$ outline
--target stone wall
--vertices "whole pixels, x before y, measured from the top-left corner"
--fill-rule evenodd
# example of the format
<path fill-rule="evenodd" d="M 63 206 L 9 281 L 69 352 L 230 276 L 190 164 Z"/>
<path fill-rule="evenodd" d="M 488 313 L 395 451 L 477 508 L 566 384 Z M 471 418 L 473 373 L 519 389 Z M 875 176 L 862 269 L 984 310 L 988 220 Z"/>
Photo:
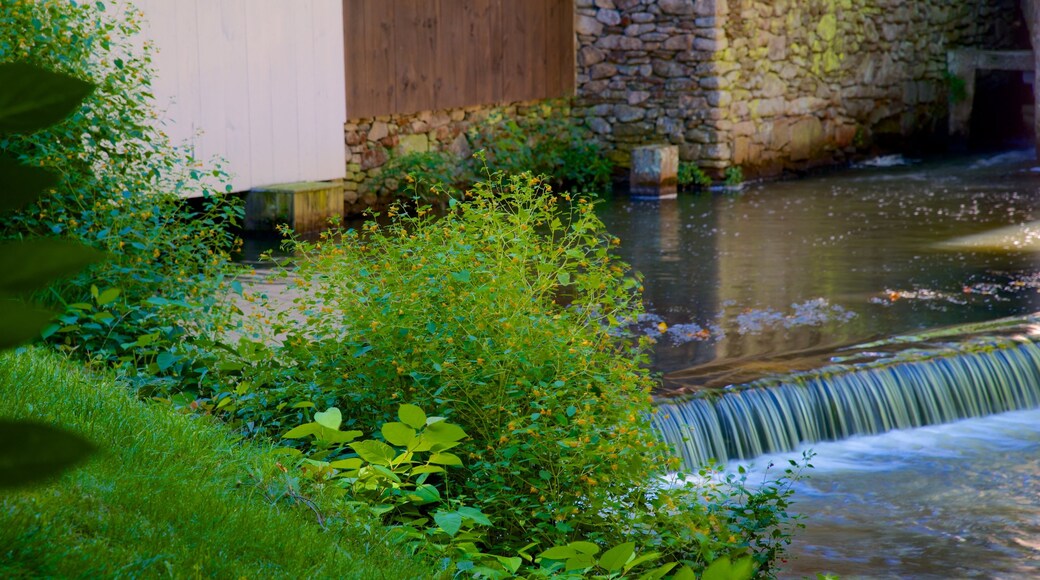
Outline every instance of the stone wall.
<path fill-rule="evenodd" d="M 361 213 L 364 209 L 381 207 L 396 198 L 391 192 L 378 192 L 373 189 L 374 179 L 393 155 L 431 151 L 445 151 L 464 158 L 472 153 L 466 133 L 493 115 L 508 117 L 522 116 L 540 107 L 540 101 L 478 106 L 438 111 L 427 111 L 411 114 L 392 115 L 350 120 L 345 124 L 345 138 L 347 153 L 344 206 L 346 215 Z"/>
<path fill-rule="evenodd" d="M 679 146 L 682 159 L 716 171 L 732 165 L 742 166 L 749 175 L 769 174 L 837 161 L 885 136 L 911 137 L 943 131 L 947 107 L 946 49 L 954 47 L 1012 48 L 1021 43 L 1023 24 L 1016 0 L 576 0 L 578 98 L 575 111 L 591 129 L 616 146 L 618 161 L 624 163 L 629 149 L 636 144 L 669 142 Z"/>

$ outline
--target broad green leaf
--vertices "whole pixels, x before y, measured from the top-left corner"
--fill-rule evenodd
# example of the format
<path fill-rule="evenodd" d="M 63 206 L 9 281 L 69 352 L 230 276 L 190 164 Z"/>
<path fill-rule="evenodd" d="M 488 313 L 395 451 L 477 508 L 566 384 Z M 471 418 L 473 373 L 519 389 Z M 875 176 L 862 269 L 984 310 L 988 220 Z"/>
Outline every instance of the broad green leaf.
<path fill-rule="evenodd" d="M 568 544 L 578 552 L 583 554 L 594 555 L 600 551 L 600 548 L 595 543 L 584 541 L 576 541 Z"/>
<path fill-rule="evenodd" d="M 355 457 L 334 461 L 330 463 L 330 467 L 337 469 L 348 470 L 356 470 L 361 468 L 364 464 L 364 460 L 359 457 Z"/>
<path fill-rule="evenodd" d="M 624 569 L 626 572 L 638 566 L 643 563 L 657 559 L 660 557 L 660 553 L 656 552 L 649 552 L 651 553 L 644 554 L 637 557 L 632 560 L 625 565 Z"/>
<path fill-rule="evenodd" d="M 467 506 L 463 506 L 457 510 L 460 515 L 479 524 L 489 526 L 493 523 L 478 508 Z"/>
<path fill-rule="evenodd" d="M 30 341 L 38 337 L 40 333 L 54 317 L 56 313 L 40 308 L 21 300 L 0 296 L 0 309 L 3 313 L 3 318 L 0 324 L 0 350 L 8 349 Z"/>
<path fill-rule="evenodd" d="M 573 557 L 567 560 L 565 564 L 565 571 L 571 571 L 583 569 L 591 567 L 594 563 L 594 557 L 591 555 L 582 553 L 578 553 Z"/>
<path fill-rule="evenodd" d="M 181 356 L 168 352 L 162 352 L 157 356 L 156 361 L 158 367 L 160 371 L 165 371 L 182 359 Z"/>
<path fill-rule="evenodd" d="M 671 578 L 671 580 L 698 580 L 694 571 L 688 566 L 682 566 Z"/>
<path fill-rule="evenodd" d="M 621 544 L 610 549 L 601 556 L 598 564 L 610 572 L 614 572 L 622 569 L 634 553 L 635 547 L 635 542 L 630 542 Z"/>
<path fill-rule="evenodd" d="M 441 496 L 438 489 L 432 485 L 424 484 L 422 485 L 418 485 L 414 491 L 408 494 L 409 500 L 416 504 L 422 505 L 441 501 Z"/>
<path fill-rule="evenodd" d="M 524 561 L 519 557 L 507 557 L 494 555 L 494 557 L 502 566 L 506 568 L 509 573 L 515 574 Z"/>
<path fill-rule="evenodd" d="M 557 279 L 560 284 L 565 286 L 571 283 L 570 274 L 566 272 L 562 272 L 557 275 Z"/>
<path fill-rule="evenodd" d="M 540 558 L 555 560 L 566 560 L 572 557 L 578 553 L 572 546 L 568 545 L 564 546 L 554 546 L 546 550 L 539 554 Z"/>
<path fill-rule="evenodd" d="M 317 434 L 322 426 L 312 422 L 294 428 L 281 436 L 284 438 L 302 438 L 311 435 Z"/>
<path fill-rule="evenodd" d="M 450 536 L 453 536 L 458 533 L 462 523 L 462 516 L 456 512 L 437 511 L 433 516 L 434 520 L 440 528 Z"/>
<path fill-rule="evenodd" d="M 361 458 L 370 463 L 376 465 L 389 465 L 396 455 L 394 449 L 384 443 L 377 441 L 368 440 L 350 444 L 350 446 Z"/>
<path fill-rule="evenodd" d="M 713 561 L 704 571 L 701 576 L 702 580 L 748 580 L 754 575 L 754 562 L 751 556 L 745 556 L 734 562 L 726 555 Z"/>
<path fill-rule="evenodd" d="M 9 489 L 37 483 L 57 475 L 83 461 L 95 451 L 95 447 L 80 436 L 47 424 L 30 421 L 14 421 L 0 419 L 0 489 Z"/>
<path fill-rule="evenodd" d="M 431 474 L 440 473 L 444 473 L 444 469 L 440 467 L 431 465 L 425 465 L 413 468 L 410 472 L 411 475 Z"/>
<path fill-rule="evenodd" d="M 640 576 L 640 580 L 658 580 L 668 574 L 677 564 L 676 562 L 670 562 Z"/>
<path fill-rule="evenodd" d="M 77 273 L 87 266 L 100 261 L 105 257 L 103 253 L 71 241 L 58 239 L 35 239 L 0 244 L 0 291 L 13 294 L 28 293 L 44 288 L 56 279 Z"/>
<path fill-rule="evenodd" d="M 435 444 L 438 443 L 445 443 L 458 441 L 467 437 L 467 435 L 461 427 L 442 421 L 427 426 L 425 433 L 430 441 Z"/>
<path fill-rule="evenodd" d="M 433 453 L 429 459 L 429 463 L 440 465 L 458 466 L 462 466 L 463 464 L 461 460 L 457 455 L 451 453 L 441 452 L 439 453 Z"/>
<path fill-rule="evenodd" d="M 394 445 L 405 447 L 412 443 L 416 434 L 415 430 L 406 424 L 397 422 L 390 422 L 382 425 L 381 432 L 386 441 Z"/>
<path fill-rule="evenodd" d="M 23 132 L 32 132 L 57 123 L 73 112 L 93 90 L 93 85 L 64 74 L 47 71 L 35 66 L 22 63 L 0 64 L 0 133 Z"/>
<path fill-rule="evenodd" d="M 396 483 L 401 483 L 401 480 L 398 475 L 385 466 L 374 464 L 370 466 L 372 470 L 382 475 L 388 479 Z"/>
<path fill-rule="evenodd" d="M 402 404 L 397 412 L 401 422 L 415 429 L 420 429 L 426 425 L 427 416 L 421 408 L 415 405 L 407 404 Z"/>
<path fill-rule="evenodd" d="M 757 567 L 753 557 L 748 555 L 749 556 L 744 556 L 732 563 L 731 572 L 731 578 L 734 580 L 750 580 L 754 575 Z"/>
<path fill-rule="evenodd" d="M 13 211 L 38 198 L 43 191 L 52 188 L 57 182 L 56 175 L 43 169 L 22 165 L 11 159 L 0 157 L 0 212 Z"/>
<path fill-rule="evenodd" d="M 315 422 L 327 428 L 334 430 L 338 430 L 342 422 L 342 413 L 337 407 L 332 407 L 323 412 L 316 412 L 314 418 Z"/>
<path fill-rule="evenodd" d="M 362 432 L 357 430 L 347 431 L 342 431 L 330 429 L 324 426 L 320 426 L 316 434 L 316 438 L 319 442 L 326 443 L 347 443 L 353 441 L 362 435 Z"/>
<path fill-rule="evenodd" d="M 96 299 L 98 306 L 104 306 L 116 300 L 120 294 L 120 288 L 108 288 L 99 294 L 99 295 Z"/>

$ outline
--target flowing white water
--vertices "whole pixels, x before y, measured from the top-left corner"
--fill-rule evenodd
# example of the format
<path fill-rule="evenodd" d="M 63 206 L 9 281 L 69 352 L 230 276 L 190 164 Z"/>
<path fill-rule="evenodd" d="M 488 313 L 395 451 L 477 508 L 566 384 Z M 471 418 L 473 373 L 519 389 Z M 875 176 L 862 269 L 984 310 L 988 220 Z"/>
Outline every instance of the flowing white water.
<path fill-rule="evenodd" d="M 933 426 L 810 445 L 816 454 L 809 478 L 797 484 L 794 511 L 806 516 L 807 529 L 798 532 L 781 576 L 787 578 L 815 577 L 817 572 L 837 573 L 842 578 L 1001 578 L 1012 579 L 1040 577 L 1040 410 L 1027 410 Z M 759 457 L 751 462 L 730 464 L 730 470 L 749 465 L 752 472 L 763 471 L 770 462 L 780 465 L 801 456 L 801 450 Z"/>

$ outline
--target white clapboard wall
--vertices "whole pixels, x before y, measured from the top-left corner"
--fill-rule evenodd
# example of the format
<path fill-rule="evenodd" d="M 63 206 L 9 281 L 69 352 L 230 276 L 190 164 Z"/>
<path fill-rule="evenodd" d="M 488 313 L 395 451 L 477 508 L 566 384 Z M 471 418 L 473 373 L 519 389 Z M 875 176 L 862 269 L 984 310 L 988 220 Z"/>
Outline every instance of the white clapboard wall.
<path fill-rule="evenodd" d="M 226 161 L 235 192 L 278 183 L 340 179 L 345 175 L 344 135 L 345 107 L 342 0 L 131 0 L 146 16 L 145 36 L 156 44 L 154 92 L 159 106 L 166 114 L 164 129 L 177 142 L 190 142 L 201 161 L 217 155 Z"/>

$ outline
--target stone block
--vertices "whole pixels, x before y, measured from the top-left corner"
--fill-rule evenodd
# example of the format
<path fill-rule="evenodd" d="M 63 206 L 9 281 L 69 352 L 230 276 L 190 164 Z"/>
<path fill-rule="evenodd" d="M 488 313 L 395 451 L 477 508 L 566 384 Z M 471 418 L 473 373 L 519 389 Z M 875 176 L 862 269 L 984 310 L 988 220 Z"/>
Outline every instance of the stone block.
<path fill-rule="evenodd" d="M 299 182 L 254 188 L 246 196 L 244 227 L 246 231 L 259 232 L 274 232 L 278 225 L 285 224 L 298 233 L 312 233 L 324 230 L 328 227 L 328 220 L 333 217 L 343 217 L 344 189 L 342 182 Z"/>
<path fill-rule="evenodd" d="M 429 137 L 425 134 L 414 134 L 412 135 L 404 135 L 400 137 L 398 148 L 400 153 L 403 155 L 411 153 L 424 152 L 429 151 Z"/>
<path fill-rule="evenodd" d="M 633 148 L 631 156 L 630 191 L 633 196 L 661 199 L 674 198 L 677 192 L 677 177 L 679 158 L 678 146 L 670 145 L 651 145 Z"/>

